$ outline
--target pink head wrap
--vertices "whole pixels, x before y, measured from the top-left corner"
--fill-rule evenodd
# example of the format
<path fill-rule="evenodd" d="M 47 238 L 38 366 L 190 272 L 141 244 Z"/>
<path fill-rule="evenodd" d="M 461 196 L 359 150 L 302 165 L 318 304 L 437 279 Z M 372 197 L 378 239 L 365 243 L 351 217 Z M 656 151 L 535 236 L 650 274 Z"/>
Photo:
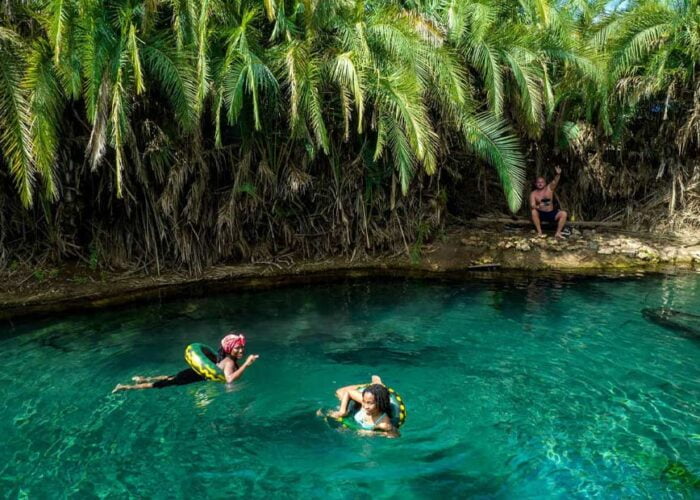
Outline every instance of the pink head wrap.
<path fill-rule="evenodd" d="M 245 338 L 243 334 L 227 334 L 221 341 L 221 346 L 226 354 L 231 354 L 232 350 L 238 347 L 244 347 L 246 343 Z"/>

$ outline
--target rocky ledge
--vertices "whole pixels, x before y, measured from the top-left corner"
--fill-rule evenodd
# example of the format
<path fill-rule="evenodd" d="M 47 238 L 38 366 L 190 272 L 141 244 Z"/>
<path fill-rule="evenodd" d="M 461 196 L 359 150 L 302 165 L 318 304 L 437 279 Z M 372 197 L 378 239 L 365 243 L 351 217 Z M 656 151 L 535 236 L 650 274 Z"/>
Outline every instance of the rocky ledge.
<path fill-rule="evenodd" d="M 687 240 L 675 240 L 647 235 L 628 235 L 590 230 L 580 231 L 574 228 L 566 239 L 555 239 L 551 234 L 542 239 L 532 232 L 526 231 L 510 234 L 476 231 L 459 239 L 465 252 L 472 255 L 473 265 L 495 265 L 507 269 L 576 271 L 589 270 L 641 269 L 648 270 L 675 268 L 693 269 L 696 265 L 700 267 L 700 241 Z"/>
<path fill-rule="evenodd" d="M 500 268 L 505 276 L 514 272 L 549 272 L 586 273 L 642 271 L 659 271 L 671 269 L 700 269 L 700 238 L 680 240 L 641 235 L 575 229 L 567 239 L 559 240 L 550 235 L 542 239 L 527 228 L 487 227 L 453 227 L 427 245 L 407 247 L 402 254 L 357 258 L 340 257 L 315 261 L 274 260 L 266 263 L 213 266 L 199 275 L 171 272 L 155 275 L 100 271 L 68 266 L 40 272 L 36 270 L 0 272 L 0 319 L 76 310 L 81 310 L 186 294 L 197 294 L 299 283 L 322 282 L 336 279 L 416 276 L 421 277 L 445 277 L 461 279 L 474 272 L 491 272 Z"/>

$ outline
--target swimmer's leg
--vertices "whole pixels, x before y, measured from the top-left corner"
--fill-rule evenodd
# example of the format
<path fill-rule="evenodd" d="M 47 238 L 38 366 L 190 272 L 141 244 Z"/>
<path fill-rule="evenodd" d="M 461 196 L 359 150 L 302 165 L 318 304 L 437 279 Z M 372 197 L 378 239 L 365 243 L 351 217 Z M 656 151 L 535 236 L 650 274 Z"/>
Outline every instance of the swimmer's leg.
<path fill-rule="evenodd" d="M 135 390 L 148 389 L 153 388 L 153 382 L 145 382 L 147 383 L 133 384 L 134 385 L 117 384 L 112 391 L 113 394 L 120 391 L 129 390 Z"/>
<path fill-rule="evenodd" d="M 336 390 L 336 397 L 342 401 L 343 397 L 346 392 L 351 394 L 352 399 L 358 402 L 362 401 L 360 392 L 358 388 L 365 384 L 355 384 L 348 386 L 342 387 Z"/>
<path fill-rule="evenodd" d="M 355 390 L 359 387 L 358 383 L 353 385 L 345 386 L 340 388 L 336 390 L 335 394 L 338 399 L 342 399 L 344 393 L 351 390 Z"/>
<path fill-rule="evenodd" d="M 163 375 L 161 376 L 151 376 L 153 377 L 136 376 L 132 377 L 132 381 L 138 384 L 149 382 L 154 382 L 166 380 L 170 379 L 173 376 L 169 376 Z"/>
<path fill-rule="evenodd" d="M 362 393 L 360 390 L 356 389 L 349 389 L 351 390 L 347 390 L 343 391 L 339 398 L 341 400 L 341 404 L 346 395 L 348 396 L 349 400 L 351 400 L 361 404 L 362 402 Z"/>

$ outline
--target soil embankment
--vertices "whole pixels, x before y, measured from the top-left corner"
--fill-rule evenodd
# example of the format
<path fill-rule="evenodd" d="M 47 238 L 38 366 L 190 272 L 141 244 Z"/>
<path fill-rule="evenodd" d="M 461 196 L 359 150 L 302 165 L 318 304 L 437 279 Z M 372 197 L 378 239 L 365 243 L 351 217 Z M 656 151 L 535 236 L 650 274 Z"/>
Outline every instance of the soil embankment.
<path fill-rule="evenodd" d="M 658 271 L 670 269 L 700 269 L 700 241 L 686 241 L 617 232 L 575 231 L 568 239 L 538 238 L 527 228 L 504 227 L 482 228 L 452 228 L 431 244 L 407 248 L 402 255 L 362 258 L 333 258 L 311 262 L 295 262 L 289 259 L 264 263 L 215 266 L 196 276 L 171 271 L 157 276 L 145 274 L 104 272 L 81 267 L 69 267 L 28 271 L 12 270 L 2 273 L 0 283 L 0 319 L 102 307 L 161 297 L 259 287 L 278 286 L 291 283 L 307 283 L 354 277 L 420 276 L 459 277 L 466 273 L 495 270 L 536 272 L 557 271 L 576 273 L 591 273 L 617 271 Z"/>

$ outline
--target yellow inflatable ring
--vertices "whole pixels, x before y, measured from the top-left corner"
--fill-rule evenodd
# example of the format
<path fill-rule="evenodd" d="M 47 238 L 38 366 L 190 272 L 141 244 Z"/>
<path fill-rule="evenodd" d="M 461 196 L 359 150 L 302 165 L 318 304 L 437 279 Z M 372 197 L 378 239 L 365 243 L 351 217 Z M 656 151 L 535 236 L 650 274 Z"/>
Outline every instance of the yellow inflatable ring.
<path fill-rule="evenodd" d="M 404 424 L 406 417 L 406 407 L 402 397 L 391 387 L 386 387 L 390 395 L 390 402 L 392 409 L 392 423 L 397 429 Z M 343 427 L 355 430 L 359 430 L 363 428 L 355 421 L 354 417 L 355 413 L 362 407 L 357 402 L 351 401 L 348 411 L 348 416 L 337 418 L 328 417 L 333 421 L 340 423 Z M 356 390 L 363 391 L 366 386 L 359 386 Z"/>
<path fill-rule="evenodd" d="M 216 352 L 210 347 L 201 343 L 192 343 L 185 348 L 185 359 L 188 365 L 198 374 L 207 380 L 218 382 L 226 382 L 224 371 L 215 364 L 216 357 Z"/>

